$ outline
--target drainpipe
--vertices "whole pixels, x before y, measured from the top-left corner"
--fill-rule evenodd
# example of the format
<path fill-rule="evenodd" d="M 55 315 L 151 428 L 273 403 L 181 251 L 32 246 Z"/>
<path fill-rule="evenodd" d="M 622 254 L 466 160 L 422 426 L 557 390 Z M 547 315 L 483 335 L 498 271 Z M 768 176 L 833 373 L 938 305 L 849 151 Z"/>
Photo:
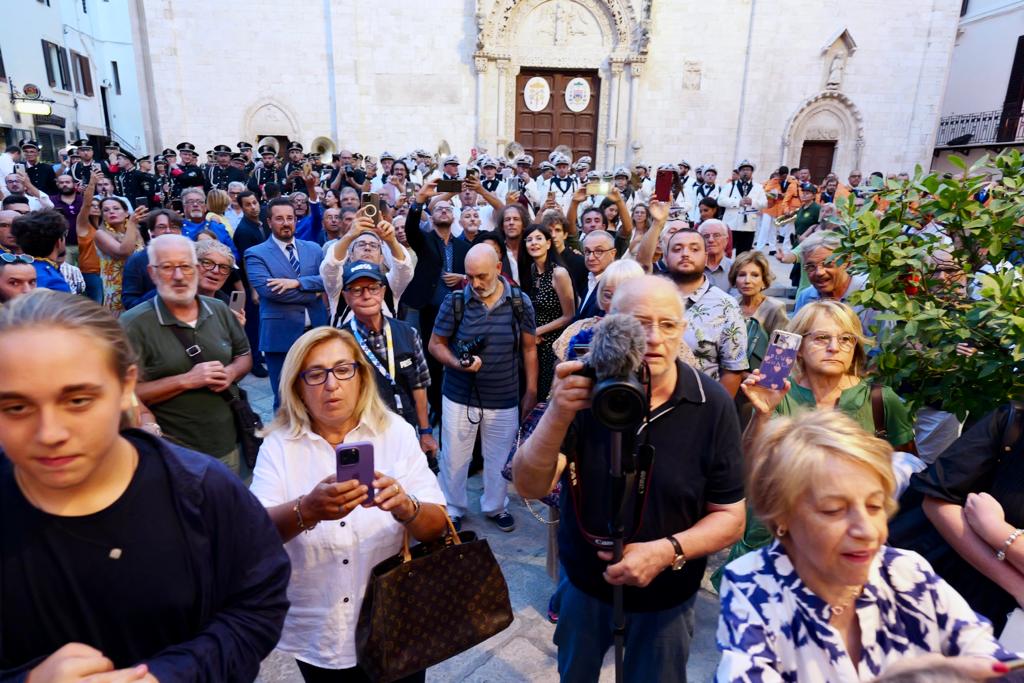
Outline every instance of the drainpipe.
<path fill-rule="evenodd" d="M 752 40 L 756 6 L 756 0 L 750 0 L 750 9 L 743 71 L 739 104 L 737 116 L 737 123 L 733 157 L 730 163 L 734 164 L 738 162 L 740 158 L 740 146 L 742 134 L 743 120 L 749 70 L 752 53 Z M 730 164 L 729 168 L 733 168 Z"/>
<path fill-rule="evenodd" d="M 330 126 L 332 140 L 336 146 L 341 144 L 338 138 L 338 121 L 336 87 L 334 50 L 333 39 L 333 28 L 331 6 L 331 0 L 323 0 L 325 43 L 327 71 Z"/>

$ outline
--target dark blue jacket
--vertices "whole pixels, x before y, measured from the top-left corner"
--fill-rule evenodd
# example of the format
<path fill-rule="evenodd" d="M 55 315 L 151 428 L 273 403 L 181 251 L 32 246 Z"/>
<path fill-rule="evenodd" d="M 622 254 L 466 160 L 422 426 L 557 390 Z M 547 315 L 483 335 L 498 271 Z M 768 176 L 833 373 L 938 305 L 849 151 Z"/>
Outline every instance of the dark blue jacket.
<path fill-rule="evenodd" d="M 252 681 L 258 674 L 260 663 L 277 644 L 289 605 L 286 593 L 290 577 L 290 562 L 278 533 L 262 504 L 247 490 L 239 478 L 214 458 L 170 443 L 140 430 L 127 430 L 126 436 L 151 443 L 162 456 L 174 488 L 178 516 L 197 571 L 199 593 L 194 597 L 202 610 L 201 627 L 192 640 L 167 647 L 144 662 L 161 683 Z M 24 682 L 30 670 L 41 662 L 41 658 L 13 671 L 0 671 L 0 682 Z"/>
<path fill-rule="evenodd" d="M 148 300 L 156 294 L 156 289 L 148 270 L 148 251 L 144 249 L 131 255 L 124 266 L 122 280 L 122 302 L 125 310 L 129 310 L 140 303 Z"/>
<path fill-rule="evenodd" d="M 262 243 L 249 248 L 245 255 L 245 267 L 251 288 L 258 292 L 260 309 L 259 351 L 267 352 L 286 353 L 297 339 L 304 333 L 307 313 L 312 327 L 328 324 L 328 315 L 321 294 L 325 289 L 319 271 L 323 255 L 322 248 L 314 242 L 294 239 L 301 271 L 297 276 L 293 267 L 274 239 L 270 238 Z M 274 278 L 297 279 L 300 284 L 299 288 L 277 293 L 268 286 L 267 281 Z"/>

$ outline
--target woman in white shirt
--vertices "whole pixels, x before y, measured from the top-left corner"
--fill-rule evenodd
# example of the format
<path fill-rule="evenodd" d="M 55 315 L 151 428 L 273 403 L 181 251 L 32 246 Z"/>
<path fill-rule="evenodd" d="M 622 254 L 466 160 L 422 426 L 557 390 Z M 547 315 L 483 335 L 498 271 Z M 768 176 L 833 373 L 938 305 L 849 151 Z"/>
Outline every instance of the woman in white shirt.
<path fill-rule="evenodd" d="M 287 595 L 291 603 L 278 649 L 294 656 L 306 681 L 368 681 L 357 665 L 355 639 L 357 620 L 372 567 L 400 551 L 405 530 L 419 541 L 438 539 L 447 527 L 443 496 L 423 454 L 414 429 L 382 404 L 370 366 L 349 331 L 319 326 L 300 337 L 286 355 L 281 378 L 281 408 L 266 430 L 250 489 L 267 509 L 281 536 L 293 567 Z M 376 496 L 370 501 L 367 487 L 354 480 L 336 482 L 335 448 L 342 443 L 369 442 L 373 445 Z M 408 680 L 424 680 L 423 672 Z"/>

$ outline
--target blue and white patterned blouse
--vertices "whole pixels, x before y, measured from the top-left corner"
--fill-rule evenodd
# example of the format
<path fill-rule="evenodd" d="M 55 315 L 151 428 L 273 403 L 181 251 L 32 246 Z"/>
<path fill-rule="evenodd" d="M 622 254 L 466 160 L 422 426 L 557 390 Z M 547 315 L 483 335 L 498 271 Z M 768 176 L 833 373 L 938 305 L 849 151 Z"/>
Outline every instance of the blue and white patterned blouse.
<path fill-rule="evenodd" d="M 721 611 L 717 636 L 718 646 L 723 655 L 716 674 L 719 682 L 827 681 L 831 683 L 849 683 L 873 679 L 897 659 L 928 653 L 992 656 L 1003 661 L 1015 657 L 1001 648 L 993 636 L 989 622 L 975 613 L 956 591 L 936 575 L 928 563 L 916 553 L 884 546 L 872 563 L 867 584 L 855 603 L 862 633 L 862 655 L 857 667 L 850 659 L 841 634 L 829 624 L 831 613 L 827 603 L 812 592 L 799 578 L 783 547 L 777 542 L 735 560 L 725 568 L 721 588 Z"/>

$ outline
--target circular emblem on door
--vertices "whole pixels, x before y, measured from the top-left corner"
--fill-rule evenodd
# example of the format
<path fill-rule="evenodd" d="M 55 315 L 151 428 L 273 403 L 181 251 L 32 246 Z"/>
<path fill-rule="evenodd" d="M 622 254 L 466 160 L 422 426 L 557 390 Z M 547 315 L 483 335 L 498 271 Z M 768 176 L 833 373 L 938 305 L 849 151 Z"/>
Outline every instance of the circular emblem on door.
<path fill-rule="evenodd" d="M 536 76 L 529 79 L 525 85 L 523 93 L 526 107 L 531 111 L 536 112 L 543 110 L 549 105 L 551 92 L 550 87 L 546 79 L 540 76 Z"/>
<path fill-rule="evenodd" d="M 591 90 L 589 82 L 585 78 L 578 77 L 573 79 L 566 85 L 565 96 L 566 106 L 573 112 L 580 112 L 588 107 L 591 97 Z"/>

